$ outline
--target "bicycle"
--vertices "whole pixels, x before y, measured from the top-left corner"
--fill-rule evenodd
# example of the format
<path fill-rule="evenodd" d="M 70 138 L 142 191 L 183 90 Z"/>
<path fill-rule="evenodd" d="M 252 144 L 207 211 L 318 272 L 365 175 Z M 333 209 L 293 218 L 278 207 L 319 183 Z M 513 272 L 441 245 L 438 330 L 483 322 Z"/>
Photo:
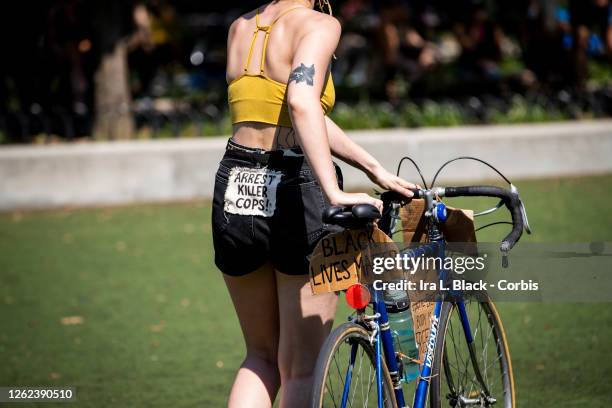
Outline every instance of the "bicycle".
<path fill-rule="evenodd" d="M 454 407 L 502 405 L 507 408 L 515 407 L 514 381 L 509 350 L 501 320 L 493 303 L 484 292 L 476 299 L 446 298 L 446 294 L 439 293 L 436 297 L 423 359 L 415 385 L 413 408 L 424 408 L 429 397 L 429 407 L 449 406 Z M 347 304 L 356 311 L 348 321 L 332 331 L 323 345 L 316 364 L 311 401 L 312 408 L 329 407 L 368 407 L 372 405 L 381 408 L 408 407 L 402 387 L 402 361 L 395 348 L 382 291 L 357 283 L 347 289 Z M 445 219 L 446 208 L 439 198 L 450 197 L 486 196 L 500 198 L 497 207 L 474 215 L 488 214 L 505 204 L 511 215 L 513 228 L 501 244 L 503 267 L 507 266 L 507 254 L 520 238 L 524 229 L 530 233 L 527 215 L 516 188 L 500 173 L 486 162 L 512 186 L 510 190 L 492 186 L 438 187 L 426 188 L 413 190 L 414 198 L 424 198 L 426 209 L 424 215 L 427 219 L 427 242 L 414 249 L 405 250 L 399 253 L 407 257 L 419 255 L 445 257 L 445 241 L 440 228 Z M 385 192 L 380 195 L 383 202 L 382 216 L 374 206 L 362 204 L 348 208 L 332 207 L 325 210 L 323 217 L 325 222 L 347 228 L 364 228 L 378 220 L 378 227 L 390 237 L 394 233 L 400 207 L 409 201 L 395 192 Z M 446 271 L 437 268 L 438 277 L 442 278 Z"/>

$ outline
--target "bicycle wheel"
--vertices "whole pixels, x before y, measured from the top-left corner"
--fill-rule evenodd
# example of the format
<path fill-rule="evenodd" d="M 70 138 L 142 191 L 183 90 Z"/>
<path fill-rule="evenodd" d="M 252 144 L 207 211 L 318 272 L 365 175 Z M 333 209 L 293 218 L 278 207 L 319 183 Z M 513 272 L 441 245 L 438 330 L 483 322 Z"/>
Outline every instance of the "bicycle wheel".
<path fill-rule="evenodd" d="M 437 337 L 435 351 L 430 391 L 430 407 L 501 406 L 507 408 L 515 408 L 514 382 L 509 350 L 502 324 L 494 304 L 485 294 L 480 294 L 479 300 L 464 300 L 465 308 L 473 338 L 471 350 L 467 343 L 460 317 L 459 307 L 456 303 L 444 302 L 440 319 L 439 333 L 444 334 Z"/>
<path fill-rule="evenodd" d="M 353 323 L 345 323 L 335 329 L 326 340 L 322 348 L 317 361 L 314 377 L 311 407 L 315 408 L 340 407 L 377 407 L 376 362 L 376 356 L 375 351 L 369 340 L 369 334 L 363 327 Z M 392 408 L 396 406 L 392 382 L 383 358 L 382 374 L 383 390 L 383 407 Z M 345 385 L 348 370 L 351 370 L 351 379 L 345 390 Z M 343 395 L 346 400 L 343 405 Z"/>

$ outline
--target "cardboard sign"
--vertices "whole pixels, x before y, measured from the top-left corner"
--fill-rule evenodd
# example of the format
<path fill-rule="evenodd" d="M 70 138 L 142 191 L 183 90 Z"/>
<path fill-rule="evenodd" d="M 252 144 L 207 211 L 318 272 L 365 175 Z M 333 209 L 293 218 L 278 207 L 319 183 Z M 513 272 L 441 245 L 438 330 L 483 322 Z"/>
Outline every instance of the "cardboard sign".
<path fill-rule="evenodd" d="M 441 225 L 441 229 L 446 241 L 447 242 L 460 243 L 451 246 L 453 251 L 460 252 L 473 256 L 478 256 L 476 235 L 474 223 L 474 214 L 473 210 L 459 209 L 447 207 L 447 220 Z"/>
<path fill-rule="evenodd" d="M 263 168 L 233 167 L 230 172 L 228 183 L 224 198 L 224 210 L 229 213 L 243 215 L 253 215 L 266 217 L 270 217 L 274 214 L 276 206 L 276 196 L 277 188 L 282 176 L 282 172 Z"/>
<path fill-rule="evenodd" d="M 431 322 L 431 317 L 436 303 L 429 301 L 425 301 L 425 294 L 414 291 L 408 291 L 408 296 L 410 300 L 410 308 L 413 321 L 413 328 L 418 351 L 418 359 L 421 364 L 424 360 L 424 356 Z M 422 199 L 414 199 L 405 206 L 400 209 L 400 216 L 402 223 L 402 235 L 404 243 L 422 243 L 426 242 L 426 220 L 423 216 L 425 211 L 425 201 Z M 421 280 L 429 282 L 437 282 L 437 271 L 425 269 L 421 267 L 409 279 L 413 281 Z"/>
<path fill-rule="evenodd" d="M 424 360 L 424 355 L 426 350 L 426 346 L 430 330 L 432 313 L 435 307 L 435 302 L 431 302 L 433 291 L 408 291 L 408 296 L 410 300 L 410 308 L 413 321 L 413 327 L 415 339 L 419 354 L 418 359 L 421 364 Z M 420 280 L 427 282 L 437 282 L 438 278 L 436 269 L 429 269 L 421 268 L 409 279 L 413 281 Z"/>
<path fill-rule="evenodd" d="M 404 243 L 419 242 L 425 242 L 426 238 L 425 230 L 426 224 L 423 215 L 425 211 L 425 203 L 424 199 L 414 199 L 400 209 L 400 217 L 402 224 L 402 234 Z"/>
<path fill-rule="evenodd" d="M 426 302 L 422 301 L 413 302 L 411 298 L 411 313 L 413 321 L 414 335 L 418 350 L 418 360 L 421 366 L 423 363 L 427 346 L 426 346 L 430 330 L 431 323 L 431 319 L 435 306 L 435 302 Z"/>
<path fill-rule="evenodd" d="M 369 283 L 375 278 L 371 272 L 371 260 L 375 257 L 380 255 L 380 251 L 389 252 L 389 247 L 385 245 L 375 245 L 381 243 L 394 245 L 392 240 L 377 227 L 354 230 L 346 230 L 328 235 L 321 239 L 315 248 L 311 257 L 310 266 L 310 283 L 313 294 L 317 294 L 344 290 L 356 283 Z"/>
<path fill-rule="evenodd" d="M 468 244 L 461 246 L 463 252 L 470 254 L 476 254 L 476 238 L 473 218 L 473 211 L 447 207 L 447 221 L 440 226 L 447 242 L 459 242 Z M 432 292 L 423 293 L 408 291 L 411 307 L 415 338 L 419 352 L 419 362 L 423 363 L 431 325 L 431 318 L 436 303 L 424 299 L 431 299 Z M 425 217 L 423 217 L 425 210 L 425 203 L 423 199 L 415 199 L 400 209 L 400 216 L 402 223 L 402 234 L 404 243 L 421 243 L 426 241 Z M 409 280 L 422 280 L 426 282 L 437 282 L 438 278 L 436 269 L 428 270 L 421 268 Z"/>
<path fill-rule="evenodd" d="M 447 242 L 476 242 L 473 211 L 464 209 L 459 209 L 447 206 L 447 220 L 441 225 L 441 229 Z M 426 224 L 424 215 L 425 209 L 425 201 L 422 199 L 414 199 L 405 206 L 401 208 L 400 213 L 402 223 L 403 243 L 426 242 Z"/>

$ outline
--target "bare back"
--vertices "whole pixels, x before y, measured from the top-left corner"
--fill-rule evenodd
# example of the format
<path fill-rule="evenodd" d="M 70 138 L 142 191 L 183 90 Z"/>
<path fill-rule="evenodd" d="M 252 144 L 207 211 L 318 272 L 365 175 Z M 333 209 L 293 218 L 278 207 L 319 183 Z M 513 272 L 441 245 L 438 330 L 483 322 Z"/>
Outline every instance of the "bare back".
<path fill-rule="evenodd" d="M 291 65 L 294 52 L 303 30 L 304 21 L 314 17 L 320 13 L 299 4 L 286 4 L 279 2 L 266 5 L 259 9 L 259 24 L 263 26 L 273 24 L 265 49 L 264 63 L 266 76 L 276 82 L 287 83 L 291 70 Z M 249 58 L 249 51 L 256 29 L 256 9 L 240 17 L 233 23 L 228 36 L 226 78 L 228 83 L 238 78 L 244 73 L 245 64 L 248 60 L 247 73 L 252 74 L 259 74 L 263 55 L 265 35 L 257 35 Z M 233 140 L 241 145 L 268 150 L 296 146 L 298 143 L 293 129 L 269 124 L 254 122 L 243 122 L 233 125 Z"/>

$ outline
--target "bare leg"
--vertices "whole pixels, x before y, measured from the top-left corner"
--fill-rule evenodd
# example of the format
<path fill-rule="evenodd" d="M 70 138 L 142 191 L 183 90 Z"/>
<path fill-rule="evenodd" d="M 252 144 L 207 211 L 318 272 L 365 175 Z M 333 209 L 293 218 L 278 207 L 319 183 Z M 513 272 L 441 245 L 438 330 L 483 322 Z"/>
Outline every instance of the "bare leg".
<path fill-rule="evenodd" d="M 228 403 L 228 408 L 264 408 L 271 407 L 279 388 L 280 382 L 277 359 L 278 354 L 279 332 L 278 306 L 276 280 L 274 269 L 269 265 L 265 265 L 257 270 L 241 277 L 223 275 L 238 316 L 246 345 L 246 357 L 238 371 L 231 390 Z"/>
<path fill-rule="evenodd" d="M 281 378 L 281 393 L 280 408 L 298 408 L 307 406 L 311 392 L 314 368 L 319 351 L 332 326 L 337 304 L 337 295 L 333 293 L 318 295 L 312 295 L 307 275 L 297 276 L 290 276 L 276 271 L 279 308 L 280 334 L 278 361 Z"/>

